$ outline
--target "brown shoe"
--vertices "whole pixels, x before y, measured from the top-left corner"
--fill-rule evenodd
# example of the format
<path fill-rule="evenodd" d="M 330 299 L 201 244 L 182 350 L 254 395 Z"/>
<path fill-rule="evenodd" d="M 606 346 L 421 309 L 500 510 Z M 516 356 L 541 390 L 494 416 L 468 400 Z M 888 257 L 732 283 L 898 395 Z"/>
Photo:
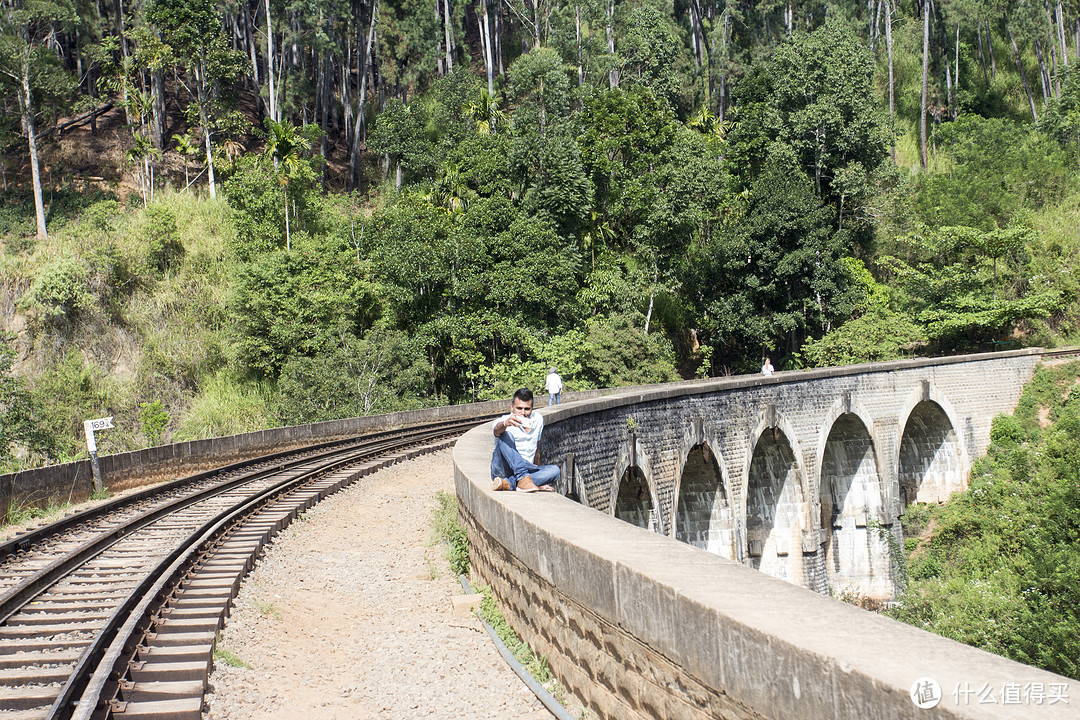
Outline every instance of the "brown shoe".
<path fill-rule="evenodd" d="M 500 477 L 493 478 L 492 487 L 493 491 L 502 491 L 511 490 L 510 485 L 508 481 L 504 478 Z"/>
<path fill-rule="evenodd" d="M 517 481 L 517 491 L 522 492 L 537 492 L 538 489 L 533 482 L 531 476 L 527 475 Z"/>

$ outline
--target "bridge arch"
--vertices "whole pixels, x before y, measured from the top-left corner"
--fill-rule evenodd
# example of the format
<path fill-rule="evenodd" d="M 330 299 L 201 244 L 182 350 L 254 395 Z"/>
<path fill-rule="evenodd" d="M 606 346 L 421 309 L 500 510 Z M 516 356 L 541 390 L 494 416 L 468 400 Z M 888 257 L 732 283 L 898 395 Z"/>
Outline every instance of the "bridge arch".
<path fill-rule="evenodd" d="M 902 509 L 913 502 L 943 502 L 954 492 L 967 486 L 966 470 L 969 466 L 966 450 L 958 432 L 958 416 L 945 396 L 924 383 L 922 389 L 908 397 L 899 414 L 900 439 L 897 452 L 898 497 Z"/>
<path fill-rule="evenodd" d="M 900 435 L 918 404 L 930 398 L 940 405 L 961 444 L 960 457 L 973 456 L 987 447 L 992 416 L 1012 409 L 1039 359 L 1036 351 L 1018 351 L 990 356 L 903 361 L 793 373 L 770 379 L 752 376 L 617 391 L 542 410 L 546 419 L 544 458 L 566 458 L 568 484 L 582 488 L 601 513 L 552 493 L 524 498 L 489 491 L 490 427 L 481 425 L 455 446 L 455 475 L 461 515 L 468 532 L 474 571 L 504 603 L 508 622 L 548 660 L 557 675 L 601 718 L 623 718 L 631 707 L 642 715 L 661 716 L 666 708 L 692 708 L 713 716 L 836 717 L 851 713 L 851 698 L 857 698 L 867 716 L 907 717 L 911 712 L 911 678 L 928 676 L 949 688 L 974 673 L 999 685 L 1019 677 L 1046 684 L 1065 680 L 856 609 L 674 539 L 642 533 L 611 517 L 613 475 L 629 467 L 626 418 L 631 414 L 652 432 L 639 432 L 666 525 L 675 517 L 673 493 L 683 458 L 703 438 L 688 439 L 689 417 L 709 417 L 707 428 L 724 453 L 739 527 L 743 533 L 749 470 L 765 429 L 777 426 L 789 443 L 813 523 L 803 538 L 802 555 L 810 574 L 822 553 L 817 531 L 821 452 L 841 415 L 856 415 L 873 441 L 887 512 L 896 515 Z M 823 431 L 821 420 L 834 400 L 850 392 L 874 412 L 835 412 Z M 797 431 L 784 422 L 760 422 L 763 406 L 775 402 Z M 888 657 L 866 652 L 867 638 L 890 637 Z M 973 380 L 995 386 L 996 393 L 960 392 Z M 930 383 L 956 392 L 951 404 L 929 392 Z M 1010 709 L 971 707 L 972 717 L 986 717 Z M 1068 715 L 1067 705 L 1048 710 L 1055 717 Z M 1021 718 L 1027 709 L 1015 707 L 1007 716 Z M 915 396 L 900 418 L 900 407 L 913 392 Z"/>
<path fill-rule="evenodd" d="M 640 439 L 634 434 L 629 434 L 621 449 L 612 480 L 612 491 L 609 502 L 610 514 L 618 519 L 663 534 L 665 530 L 656 491 L 656 483 L 651 460 Z"/>
<path fill-rule="evenodd" d="M 689 439 L 689 447 L 684 449 L 675 486 L 675 503 L 671 525 L 676 539 L 730 559 L 739 558 L 737 538 L 739 534 L 730 484 L 723 455 L 713 437 L 700 437 L 695 432 Z"/>
<path fill-rule="evenodd" d="M 774 407 L 770 406 L 756 425 L 751 437 L 753 445 L 747 456 L 745 475 L 745 563 L 765 573 L 798 585 L 813 586 L 804 566 L 803 551 L 803 538 L 813 527 L 809 520 L 808 495 L 805 475 L 796 433 L 784 418 L 778 418 Z"/>
<path fill-rule="evenodd" d="M 839 415 L 827 426 L 828 434 L 821 448 L 819 494 L 822 551 L 829 592 L 834 595 L 850 594 L 881 599 L 891 598 L 895 593 L 892 574 L 892 565 L 886 533 L 892 532 L 885 510 L 883 481 L 877 465 L 874 439 L 865 419 L 855 412 L 847 412 Z"/>

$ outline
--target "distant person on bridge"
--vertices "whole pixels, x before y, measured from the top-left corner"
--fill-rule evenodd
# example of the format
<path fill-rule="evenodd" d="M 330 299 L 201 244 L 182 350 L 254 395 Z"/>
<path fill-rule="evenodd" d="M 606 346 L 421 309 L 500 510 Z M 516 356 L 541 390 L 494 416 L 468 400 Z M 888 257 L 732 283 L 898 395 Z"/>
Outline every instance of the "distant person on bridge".
<path fill-rule="evenodd" d="M 516 490 L 521 492 L 554 491 L 554 483 L 561 473 L 557 465 L 536 465 L 539 440 L 543 430 L 543 415 L 533 413 L 533 392 L 527 388 L 521 388 L 513 395 L 511 413 L 496 420 L 493 426 L 495 444 L 491 464 L 492 490 Z"/>
<path fill-rule="evenodd" d="M 550 367 L 545 383 L 546 388 L 549 395 L 549 406 L 560 404 L 562 388 L 563 387 L 561 377 L 557 372 L 555 367 Z"/>
<path fill-rule="evenodd" d="M 765 376 L 770 376 L 774 374 L 774 368 L 769 357 L 765 357 L 764 362 L 761 369 L 761 373 Z"/>

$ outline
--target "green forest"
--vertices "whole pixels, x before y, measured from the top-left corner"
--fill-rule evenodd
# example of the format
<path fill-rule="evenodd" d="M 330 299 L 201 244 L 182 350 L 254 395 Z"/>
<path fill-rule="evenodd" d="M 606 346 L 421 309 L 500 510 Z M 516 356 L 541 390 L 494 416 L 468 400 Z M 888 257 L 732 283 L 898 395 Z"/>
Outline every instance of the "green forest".
<path fill-rule="evenodd" d="M 120 429 L 102 439 L 105 452 L 283 424 L 506 396 L 518 385 L 539 386 L 548 366 L 557 366 L 570 390 L 749 372 L 768 355 L 779 369 L 1065 343 L 1077 336 L 1080 127 L 1080 7 L 985 0 L 814 2 L 472 0 L 218 3 L 213 0 L 159 0 L 111 5 L 78 0 L 7 0 L 0 15 L 4 203 L 0 211 L 5 336 L 3 462 L 8 469 L 78 456 L 82 418 L 114 414 Z"/>
<path fill-rule="evenodd" d="M 102 453 L 332 418 L 505 397 L 522 384 L 540 390 L 548 366 L 557 366 L 569 390 L 754 372 L 768 355 L 779 370 L 1078 342 L 1080 333 L 1080 8 L 1076 0 L 427 0 L 0 0 L 0 320 L 0 472 L 70 460 L 84 455 L 83 419 L 114 415 L 117 428 L 97 437 Z M 913 623 L 1076 677 L 1076 393 L 1069 381 L 1041 375 L 1017 416 L 995 422 L 993 453 L 973 474 L 972 489 L 943 509 L 912 509 L 911 584 L 897 612 Z M 991 575 L 973 584 L 960 560 L 966 557 Z"/>

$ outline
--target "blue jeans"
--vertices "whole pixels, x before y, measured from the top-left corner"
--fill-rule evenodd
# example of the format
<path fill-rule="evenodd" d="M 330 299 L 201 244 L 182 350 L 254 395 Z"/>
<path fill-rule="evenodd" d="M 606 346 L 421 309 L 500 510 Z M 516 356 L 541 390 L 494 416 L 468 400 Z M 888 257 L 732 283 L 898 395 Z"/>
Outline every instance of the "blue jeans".
<path fill-rule="evenodd" d="M 561 398 L 561 391 L 556 393 L 549 393 L 549 406 L 556 405 L 560 404 Z"/>
<path fill-rule="evenodd" d="M 539 486 L 554 483 L 560 475 L 560 469 L 558 465 L 545 465 L 541 466 L 525 461 L 517 450 L 515 442 L 507 431 L 495 438 L 495 444 L 491 464 L 491 478 L 502 477 L 507 479 L 512 490 L 516 490 L 517 483 L 524 475 L 531 475 L 534 485 Z"/>

